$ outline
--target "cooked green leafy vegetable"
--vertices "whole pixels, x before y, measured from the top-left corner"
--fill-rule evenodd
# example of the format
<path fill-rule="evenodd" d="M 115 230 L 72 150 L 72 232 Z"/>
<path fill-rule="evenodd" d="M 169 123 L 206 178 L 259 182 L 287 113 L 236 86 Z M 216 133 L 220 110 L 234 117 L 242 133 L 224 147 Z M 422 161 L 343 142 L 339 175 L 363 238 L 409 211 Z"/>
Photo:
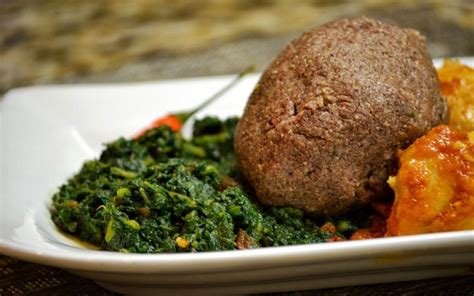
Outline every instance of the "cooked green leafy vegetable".
<path fill-rule="evenodd" d="M 60 229 L 81 239 L 99 246 L 104 250 L 145 253 L 230 250 L 248 248 L 312 243 L 345 239 L 343 234 L 320 227 L 325 221 L 317 221 L 306 216 L 301 210 L 287 207 L 279 208 L 262 206 L 251 197 L 251 191 L 241 184 L 233 150 L 233 134 L 238 118 L 232 118 L 222 121 L 216 118 L 206 118 L 196 122 L 192 140 L 185 140 L 181 135 L 164 126 L 149 131 L 138 139 L 132 140 L 121 138 L 107 145 L 99 159 L 86 162 L 78 173 L 65 183 L 53 197 L 52 219 Z M 352 232 L 357 228 L 348 220 L 340 220 L 337 225 L 341 232 Z"/>

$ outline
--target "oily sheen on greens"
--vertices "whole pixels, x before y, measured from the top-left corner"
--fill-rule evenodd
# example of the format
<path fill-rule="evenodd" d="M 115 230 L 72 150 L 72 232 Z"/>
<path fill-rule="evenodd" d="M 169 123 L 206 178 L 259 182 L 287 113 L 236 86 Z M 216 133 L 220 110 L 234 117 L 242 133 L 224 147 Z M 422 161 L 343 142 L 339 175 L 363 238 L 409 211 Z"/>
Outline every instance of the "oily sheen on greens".
<path fill-rule="evenodd" d="M 63 185 L 53 197 L 52 220 L 63 231 L 106 250 L 126 252 L 149 253 L 229 250 L 235 249 L 313 243 L 345 239 L 341 233 L 322 230 L 317 222 L 304 214 L 301 210 L 286 207 L 280 208 L 266 208 L 260 205 L 250 196 L 251 191 L 240 184 L 239 172 L 235 164 L 235 156 L 233 150 L 233 135 L 238 118 L 230 118 L 223 121 L 209 117 L 195 123 L 193 139 L 189 141 L 165 126 L 153 129 L 137 140 L 121 138 L 108 144 L 98 159 L 85 162 L 81 170 Z M 353 231 L 356 227 L 344 220 L 345 231 Z"/>

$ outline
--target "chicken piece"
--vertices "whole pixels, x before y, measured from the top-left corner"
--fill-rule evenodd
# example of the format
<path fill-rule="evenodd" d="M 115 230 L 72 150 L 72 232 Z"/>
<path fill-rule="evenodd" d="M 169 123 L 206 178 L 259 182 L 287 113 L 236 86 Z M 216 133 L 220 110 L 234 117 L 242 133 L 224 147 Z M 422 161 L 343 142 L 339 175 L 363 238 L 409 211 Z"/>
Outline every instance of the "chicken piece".
<path fill-rule="evenodd" d="M 458 61 L 454 60 L 446 60 L 443 65 L 438 71 L 438 75 L 440 82 L 441 91 L 443 95 L 447 100 L 450 110 L 450 120 L 449 125 L 458 129 L 466 132 L 474 130 L 474 69 L 462 64 Z"/>
<path fill-rule="evenodd" d="M 434 128 L 426 135 L 418 139 L 407 149 L 399 153 L 400 167 L 397 177 L 390 177 L 388 182 L 395 192 L 395 201 L 389 218 L 387 222 L 387 236 L 391 236 L 448 231 L 474 229 L 474 132 L 463 133 L 447 126 L 439 126 Z"/>

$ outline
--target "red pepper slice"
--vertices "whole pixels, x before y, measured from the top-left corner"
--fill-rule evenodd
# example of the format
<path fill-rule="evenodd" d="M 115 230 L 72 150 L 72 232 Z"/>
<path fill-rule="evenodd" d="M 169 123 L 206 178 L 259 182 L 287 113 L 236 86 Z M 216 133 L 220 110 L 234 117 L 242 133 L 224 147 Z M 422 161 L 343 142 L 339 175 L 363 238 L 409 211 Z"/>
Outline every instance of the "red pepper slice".
<path fill-rule="evenodd" d="M 140 131 L 133 136 L 133 139 L 136 140 L 145 134 L 148 130 L 159 127 L 165 125 L 169 126 L 172 130 L 176 132 L 181 130 L 183 124 L 179 118 L 179 117 L 173 114 L 171 114 L 164 117 L 158 118 L 154 120 L 151 124 Z"/>

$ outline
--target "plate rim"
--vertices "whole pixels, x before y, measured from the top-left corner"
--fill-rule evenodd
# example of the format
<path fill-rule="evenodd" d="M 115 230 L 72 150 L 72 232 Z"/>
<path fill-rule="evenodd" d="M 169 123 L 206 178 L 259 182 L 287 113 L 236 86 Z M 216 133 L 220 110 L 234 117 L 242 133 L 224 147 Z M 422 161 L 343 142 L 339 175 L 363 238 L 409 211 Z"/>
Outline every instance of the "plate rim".
<path fill-rule="evenodd" d="M 197 271 L 210 272 L 218 270 L 225 271 L 238 270 L 244 267 L 275 266 L 284 266 L 311 259 L 312 263 L 317 263 L 382 256 L 398 252 L 429 251 L 434 252 L 449 249 L 464 248 L 474 248 L 474 230 L 435 233 L 373 239 L 368 240 L 272 247 L 248 250 L 236 250 L 209 252 L 189 253 L 141 254 L 126 254 L 114 252 L 83 249 L 57 251 L 44 248 L 40 249 L 4 238 L 0 232 L 0 253 L 9 256 L 32 262 L 63 268 L 88 271 L 139 273 L 158 273 L 162 274 L 180 271 L 185 263 L 187 272 L 193 272 Z M 174 82 L 203 81 L 210 79 L 219 79 L 231 77 L 227 76 L 214 76 L 143 82 L 99 84 L 47 85 L 16 88 L 8 91 L 0 102 L 0 114 L 5 112 L 3 106 L 16 92 L 29 91 L 40 88 L 62 89 L 88 87 L 106 87 L 150 85 Z M 469 64 L 474 64 L 474 57 L 453 57 L 449 59 L 458 59 Z M 434 65 L 439 65 L 445 58 L 433 59 Z M 474 263 L 474 253 L 467 263 Z M 5 197 L 0 196 L 0 201 Z"/>
<path fill-rule="evenodd" d="M 182 266 L 186 265 L 186 272 L 238 270 L 243 267 L 257 267 L 282 266 L 306 262 L 319 263 L 353 259 L 353 260 L 391 255 L 403 253 L 411 257 L 415 256 L 420 250 L 424 253 L 460 248 L 474 248 L 474 230 L 457 231 L 392 237 L 377 238 L 366 240 L 273 247 L 245 250 L 235 250 L 208 252 L 184 253 L 165 253 L 159 254 L 121 253 L 101 250 L 77 249 L 77 251 L 66 251 L 54 252 L 54 250 L 34 248 L 26 245 L 0 239 L 0 253 L 13 257 L 32 262 L 70 269 L 109 272 L 117 273 L 121 272 L 132 273 L 164 273 L 182 272 Z M 471 252 L 472 256 L 467 262 L 474 263 L 474 252 Z"/>

